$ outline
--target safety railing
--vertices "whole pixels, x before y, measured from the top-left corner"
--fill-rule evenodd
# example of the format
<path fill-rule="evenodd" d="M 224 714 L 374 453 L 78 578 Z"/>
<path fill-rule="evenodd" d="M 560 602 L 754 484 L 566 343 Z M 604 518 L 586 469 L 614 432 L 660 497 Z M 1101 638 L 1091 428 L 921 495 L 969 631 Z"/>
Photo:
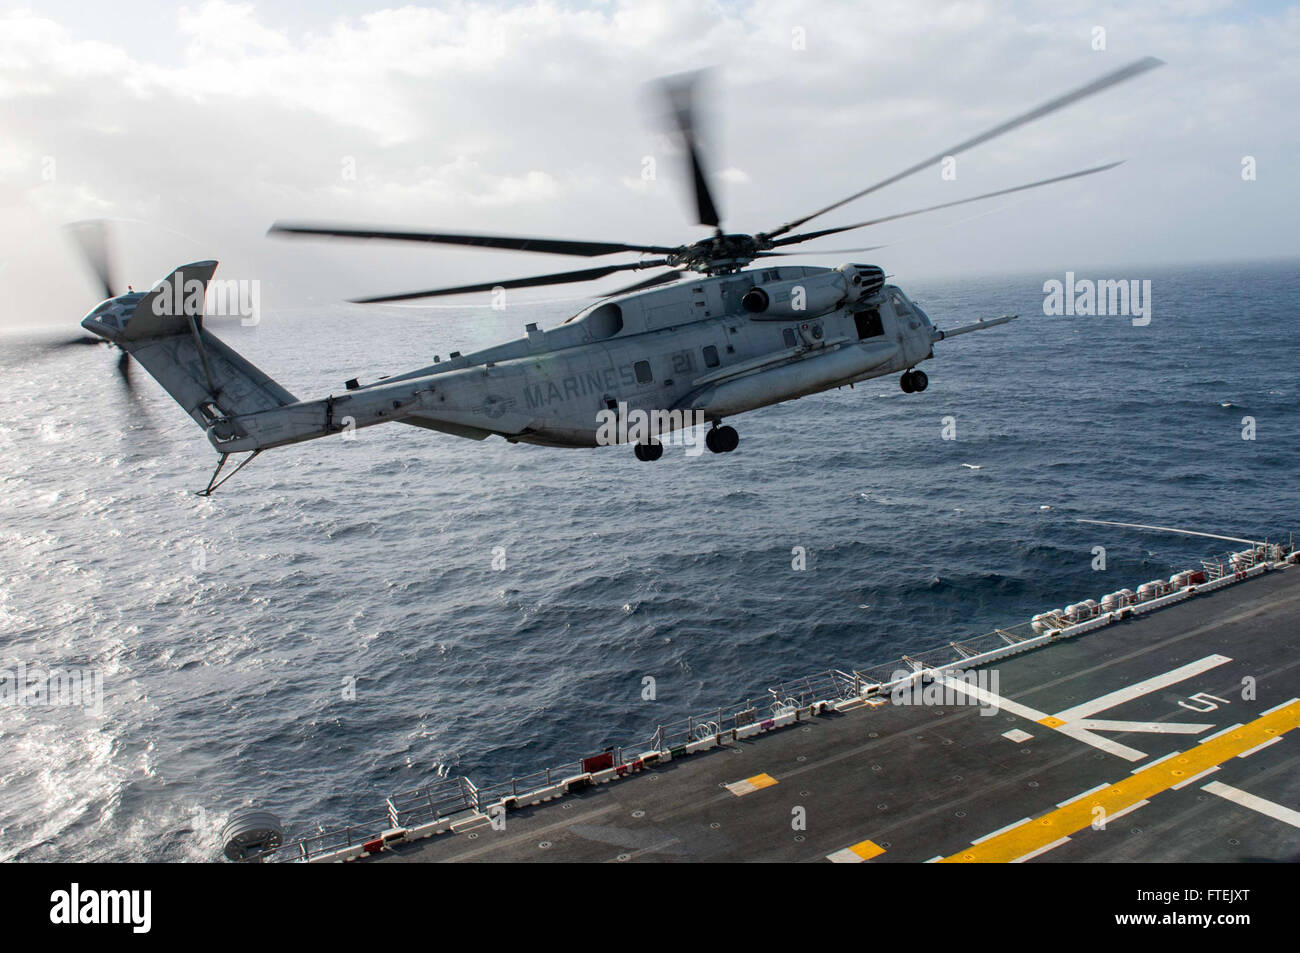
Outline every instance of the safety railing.
<path fill-rule="evenodd" d="M 479 811 L 481 802 L 479 791 L 469 779 L 463 775 L 439 780 L 414 789 L 392 795 L 386 800 L 390 827 L 395 829 L 410 827 L 470 811 Z"/>
<path fill-rule="evenodd" d="M 376 819 L 370 823 L 360 823 L 294 838 L 278 847 L 264 850 L 251 859 L 259 861 L 307 861 L 316 857 L 359 846 L 374 838 L 376 832 L 383 829 L 383 821 Z"/>

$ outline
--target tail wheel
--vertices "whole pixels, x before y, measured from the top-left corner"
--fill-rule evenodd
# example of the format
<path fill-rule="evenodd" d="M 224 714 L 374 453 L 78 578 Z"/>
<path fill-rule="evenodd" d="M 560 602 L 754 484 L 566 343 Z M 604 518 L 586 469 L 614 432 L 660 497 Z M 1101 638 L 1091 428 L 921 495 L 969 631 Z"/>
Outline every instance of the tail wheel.
<path fill-rule="evenodd" d="M 634 444 L 634 454 L 637 460 L 644 462 L 652 462 L 661 458 L 664 451 L 662 444 L 657 442 L 645 444 L 641 443 Z"/>

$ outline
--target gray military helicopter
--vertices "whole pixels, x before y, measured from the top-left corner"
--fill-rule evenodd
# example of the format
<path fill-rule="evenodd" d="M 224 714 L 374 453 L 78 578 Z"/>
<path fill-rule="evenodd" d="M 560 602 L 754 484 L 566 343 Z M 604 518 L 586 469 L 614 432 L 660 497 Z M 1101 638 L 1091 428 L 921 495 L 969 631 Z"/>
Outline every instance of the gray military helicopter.
<path fill-rule="evenodd" d="M 392 421 L 477 440 L 496 435 L 508 441 L 569 448 L 632 442 L 637 459 L 652 462 L 663 455 L 662 434 L 701 423 L 711 425 L 704 442 L 712 453 L 731 453 L 739 444 L 738 432 L 723 421 L 754 409 L 897 372 L 904 392 L 925 391 L 929 380 L 916 366 L 933 357 L 933 343 L 1012 320 L 1014 314 L 943 330 L 875 265 L 846 263 L 835 268 L 777 264 L 791 246 L 847 231 L 1100 173 L 1119 164 L 1114 162 L 972 197 L 844 225 L 798 232 L 804 224 L 924 169 L 1161 65 L 1147 57 L 1124 66 L 814 212 L 755 235 L 724 232 L 696 134 L 693 75 L 662 81 L 688 162 L 699 224 L 715 229 L 711 237 L 675 246 L 277 223 L 271 234 L 447 244 L 593 258 L 626 252 L 655 257 L 567 272 L 355 299 L 362 302 L 385 302 L 589 281 L 623 271 L 667 269 L 600 299 L 553 329 L 528 324 L 523 338 L 468 354 L 456 352 L 425 367 L 365 384 L 350 379 L 342 394 L 301 401 L 204 328 L 204 294 L 218 262 L 204 261 L 181 266 L 150 291 L 111 296 L 83 319 L 82 326 L 133 356 L 202 427 L 221 457 L 203 495 L 208 495 L 264 450 Z M 249 454 L 220 481 L 230 455 Z"/>

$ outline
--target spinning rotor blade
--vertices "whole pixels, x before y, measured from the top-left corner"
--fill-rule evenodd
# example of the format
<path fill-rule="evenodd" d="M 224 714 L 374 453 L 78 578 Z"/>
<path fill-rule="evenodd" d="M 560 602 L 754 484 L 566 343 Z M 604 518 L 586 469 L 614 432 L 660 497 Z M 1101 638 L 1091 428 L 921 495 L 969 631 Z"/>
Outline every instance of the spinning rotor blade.
<path fill-rule="evenodd" d="M 550 285 L 593 280 L 616 272 L 657 267 L 667 264 L 667 260 L 652 260 L 560 273 L 500 281 L 486 282 L 470 285 L 356 299 L 349 299 L 356 303 L 379 303 L 493 290 L 498 287 L 508 289 Z"/>
<path fill-rule="evenodd" d="M 681 277 L 685 272 L 680 269 L 674 269 L 650 277 L 634 284 L 606 293 L 601 297 L 610 297 L 644 289 L 671 282 Z"/>
<path fill-rule="evenodd" d="M 690 73 L 660 80 L 661 87 L 667 97 L 675 124 L 683 139 L 689 162 L 697 214 L 699 224 L 718 228 L 720 218 L 709 183 L 709 177 L 701 158 L 695 123 L 694 92 L 700 73 Z"/>
<path fill-rule="evenodd" d="M 44 349 L 49 350 L 61 350 L 73 346 L 96 345 L 105 345 L 104 339 L 85 335 L 78 336 L 56 341 L 43 345 Z"/>
<path fill-rule="evenodd" d="M 268 234 L 318 236 L 357 239 L 374 239 L 473 246 L 586 257 L 592 257 L 628 251 L 661 254 L 669 254 L 677 249 L 660 246 L 550 239 L 513 236 L 495 236 L 460 233 L 442 233 L 359 228 L 327 225 L 300 225 L 276 223 L 268 230 Z"/>
<path fill-rule="evenodd" d="M 1106 171 L 1122 164 L 1123 160 L 1018 186 L 950 202 L 943 203 L 915 210 L 895 214 L 853 224 L 789 236 L 774 241 L 773 246 L 778 247 L 790 245 L 837 233 L 904 218 L 937 210 L 948 208 L 1018 192 Z"/>
<path fill-rule="evenodd" d="M 113 279 L 111 258 L 109 252 L 110 239 L 107 223 L 103 220 L 89 220 L 68 225 L 66 229 L 77 243 L 83 255 L 97 279 L 106 299 L 115 297 L 119 294 L 116 283 Z"/>
<path fill-rule="evenodd" d="M 117 369 L 121 377 L 123 384 L 128 392 L 134 391 L 134 382 L 132 376 L 132 368 L 133 362 L 128 352 L 123 350 L 117 363 Z"/>
<path fill-rule="evenodd" d="M 759 237 L 772 238 L 782 235 L 814 218 L 854 201 L 935 164 L 949 156 L 953 156 L 1055 112 L 1072 104 L 1162 65 L 1163 61 L 1153 57 L 1146 57 L 1104 75 L 1100 78 L 1066 93 L 997 126 L 947 149 L 848 197 L 783 225 Z"/>
<path fill-rule="evenodd" d="M 782 257 L 839 254 L 847 254 L 872 251 L 887 247 L 887 245 L 879 245 L 856 248 L 824 249 L 817 249 L 789 252 L 760 252 L 757 257 Z"/>

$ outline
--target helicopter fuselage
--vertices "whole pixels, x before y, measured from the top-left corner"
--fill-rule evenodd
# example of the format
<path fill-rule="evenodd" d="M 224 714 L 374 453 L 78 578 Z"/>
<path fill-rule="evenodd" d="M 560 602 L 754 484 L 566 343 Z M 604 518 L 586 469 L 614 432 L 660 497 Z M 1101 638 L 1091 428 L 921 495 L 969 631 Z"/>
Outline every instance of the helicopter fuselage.
<path fill-rule="evenodd" d="M 924 311 L 872 265 L 845 264 L 837 268 L 778 266 L 684 280 L 666 287 L 607 297 L 548 331 L 530 323 L 525 337 L 427 366 L 365 385 L 349 380 L 343 393 L 301 401 L 203 326 L 202 295 L 218 265 L 214 260 L 182 265 L 147 293 L 122 295 L 105 301 L 82 321 L 83 327 L 123 349 L 150 373 L 203 429 L 222 457 L 206 494 L 221 484 L 216 481 L 226 458 L 394 422 L 479 440 L 495 435 L 510 441 L 565 448 L 632 442 L 639 460 L 654 460 L 663 453 L 661 434 L 712 422 L 704 443 L 715 453 L 735 450 L 739 437 L 721 420 L 762 407 L 898 371 L 904 391 L 925 390 L 927 377 L 914 366 L 933 356 L 933 342 L 1011 321 L 1008 315 L 940 332 Z M 634 415 L 650 422 L 649 429 L 627 424 Z"/>
<path fill-rule="evenodd" d="M 394 419 L 393 395 L 417 400 L 400 415 L 403 422 L 475 437 L 498 434 L 510 441 L 569 447 L 598 446 L 602 411 L 686 411 L 672 420 L 715 422 L 754 409 L 866 379 L 905 370 L 932 356 L 933 329 L 927 315 L 873 266 L 846 265 L 838 269 L 797 266 L 769 267 L 679 282 L 672 286 L 604 300 L 549 331 L 530 324 L 527 337 L 447 360 L 354 390 L 334 400 L 333 413 L 360 426 Z M 354 413 L 372 405 L 386 415 L 378 420 Z"/>

